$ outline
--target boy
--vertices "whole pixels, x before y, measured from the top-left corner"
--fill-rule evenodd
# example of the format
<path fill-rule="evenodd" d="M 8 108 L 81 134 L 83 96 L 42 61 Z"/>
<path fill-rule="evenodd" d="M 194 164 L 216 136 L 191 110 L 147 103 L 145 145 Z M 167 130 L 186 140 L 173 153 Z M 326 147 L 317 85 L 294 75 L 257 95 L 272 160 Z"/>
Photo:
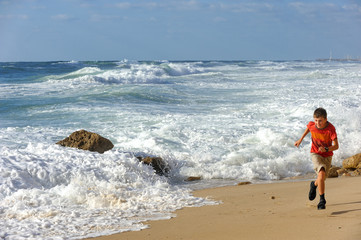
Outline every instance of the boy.
<path fill-rule="evenodd" d="M 331 166 L 333 152 L 339 148 L 337 136 L 335 128 L 331 123 L 327 121 L 327 113 L 325 109 L 321 108 L 317 108 L 314 112 L 314 122 L 309 122 L 305 131 L 300 139 L 293 144 L 297 147 L 299 146 L 306 135 L 311 132 L 312 145 L 311 148 L 311 157 L 317 176 L 316 181 L 312 181 L 310 185 L 309 200 L 314 200 L 316 196 L 316 190 L 318 186 L 320 197 L 320 201 L 318 205 L 318 209 L 325 209 L 326 202 L 324 194 L 325 192 L 325 180 L 328 175 L 328 172 Z"/>

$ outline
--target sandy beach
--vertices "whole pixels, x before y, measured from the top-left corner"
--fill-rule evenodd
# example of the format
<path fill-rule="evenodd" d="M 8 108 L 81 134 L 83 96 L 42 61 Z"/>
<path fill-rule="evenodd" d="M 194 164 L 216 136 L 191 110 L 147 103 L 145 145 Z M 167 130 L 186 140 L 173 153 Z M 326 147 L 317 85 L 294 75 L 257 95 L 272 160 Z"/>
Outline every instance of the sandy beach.
<path fill-rule="evenodd" d="M 95 238 L 92 240 L 139 239 L 228 239 L 310 239 L 356 240 L 361 239 L 361 177 L 341 177 L 326 180 L 326 196 L 327 204 L 325 210 L 317 210 L 319 196 L 313 201 L 308 200 L 309 181 L 281 182 L 232 186 L 195 191 L 194 196 L 207 197 L 221 202 L 217 205 L 182 209 L 176 212 L 176 217 L 169 220 L 152 221 L 148 222 L 149 228 L 138 232 L 128 232 Z"/>

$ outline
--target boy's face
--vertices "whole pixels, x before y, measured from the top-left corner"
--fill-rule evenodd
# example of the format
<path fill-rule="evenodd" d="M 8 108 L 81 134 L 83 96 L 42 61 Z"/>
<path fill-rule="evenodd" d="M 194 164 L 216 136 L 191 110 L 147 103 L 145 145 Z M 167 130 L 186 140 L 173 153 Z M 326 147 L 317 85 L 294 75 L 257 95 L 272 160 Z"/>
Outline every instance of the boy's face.
<path fill-rule="evenodd" d="M 322 129 L 326 127 L 327 123 L 327 118 L 322 117 L 316 118 L 318 117 L 314 117 L 315 124 L 317 128 Z"/>

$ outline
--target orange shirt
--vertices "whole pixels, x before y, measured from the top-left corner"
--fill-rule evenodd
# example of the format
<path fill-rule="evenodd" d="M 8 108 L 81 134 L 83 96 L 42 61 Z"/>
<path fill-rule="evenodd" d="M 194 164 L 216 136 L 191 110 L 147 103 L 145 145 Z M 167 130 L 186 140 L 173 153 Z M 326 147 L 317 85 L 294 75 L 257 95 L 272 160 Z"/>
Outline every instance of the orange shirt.
<path fill-rule="evenodd" d="M 321 152 L 318 150 L 320 146 L 325 147 L 331 147 L 332 145 L 332 141 L 338 138 L 337 137 L 337 136 L 335 127 L 329 122 L 327 122 L 327 126 L 323 129 L 319 129 L 316 127 L 314 122 L 310 121 L 307 126 L 311 133 L 311 137 L 312 141 L 311 151 L 312 153 L 316 153 L 324 157 L 332 156 L 334 152 L 330 151 L 326 152 Z"/>

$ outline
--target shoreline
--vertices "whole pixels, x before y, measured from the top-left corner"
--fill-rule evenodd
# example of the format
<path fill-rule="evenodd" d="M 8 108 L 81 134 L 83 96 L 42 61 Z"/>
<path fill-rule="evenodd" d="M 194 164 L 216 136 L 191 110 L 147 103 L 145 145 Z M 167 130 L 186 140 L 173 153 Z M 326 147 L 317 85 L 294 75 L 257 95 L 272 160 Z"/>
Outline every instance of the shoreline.
<path fill-rule="evenodd" d="M 319 196 L 313 201 L 308 200 L 309 183 L 305 180 L 252 184 L 220 187 L 193 191 L 194 196 L 208 198 L 221 202 L 217 205 L 208 205 L 200 207 L 188 207 L 174 212 L 175 217 L 167 220 L 148 221 L 144 222 L 149 228 L 139 231 L 132 231 L 86 239 L 90 240 L 143 239 L 240 239 L 319 239 L 361 240 L 361 191 L 359 187 L 361 183 L 361 177 L 341 177 L 326 179 L 326 198 L 327 202 L 325 210 L 317 210 Z"/>

